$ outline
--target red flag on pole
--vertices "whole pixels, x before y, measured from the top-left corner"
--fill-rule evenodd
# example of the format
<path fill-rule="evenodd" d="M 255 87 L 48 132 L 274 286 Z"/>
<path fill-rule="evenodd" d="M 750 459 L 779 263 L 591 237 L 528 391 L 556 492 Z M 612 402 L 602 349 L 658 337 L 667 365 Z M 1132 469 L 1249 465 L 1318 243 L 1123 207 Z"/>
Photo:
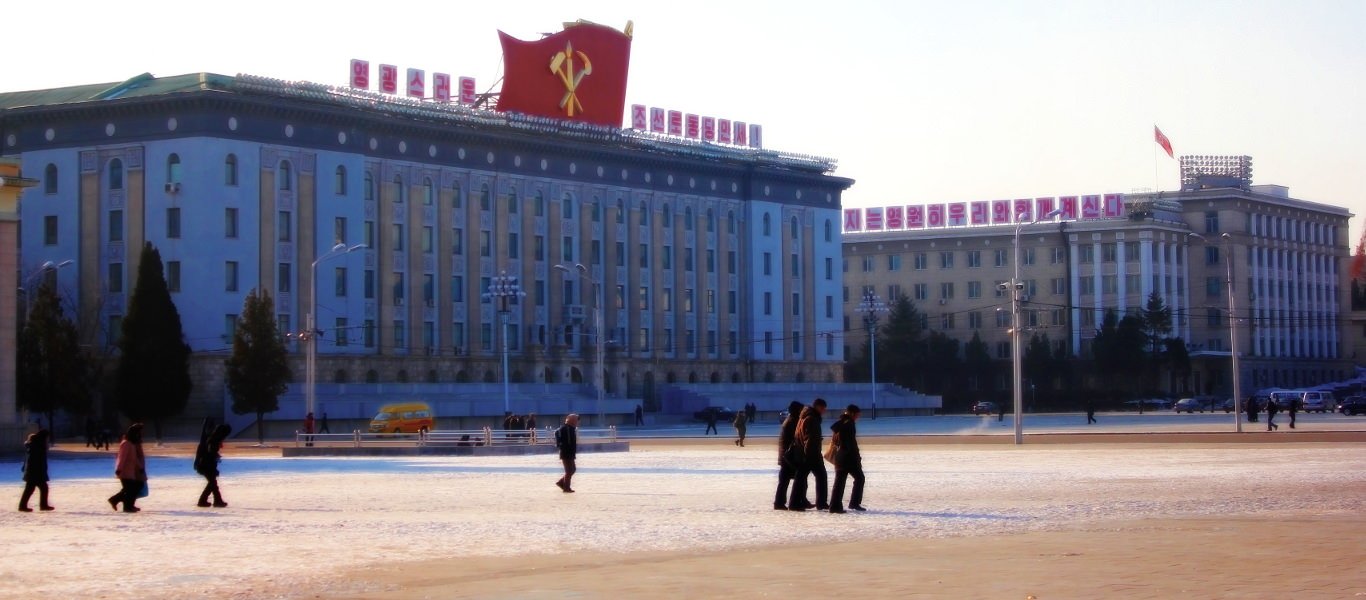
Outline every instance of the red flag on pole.
<path fill-rule="evenodd" d="M 1171 158 L 1175 158 L 1170 140 L 1161 131 L 1155 124 L 1154 129 L 1155 139 L 1156 143 L 1162 147 Z"/>
<path fill-rule="evenodd" d="M 499 32 L 504 54 L 504 81 L 496 107 L 498 111 L 507 111 L 567 120 L 585 121 L 611 127 L 620 127 L 622 122 L 632 35 L 604 26 L 585 22 L 568 26 L 562 31 L 536 41 L 523 41 Z"/>

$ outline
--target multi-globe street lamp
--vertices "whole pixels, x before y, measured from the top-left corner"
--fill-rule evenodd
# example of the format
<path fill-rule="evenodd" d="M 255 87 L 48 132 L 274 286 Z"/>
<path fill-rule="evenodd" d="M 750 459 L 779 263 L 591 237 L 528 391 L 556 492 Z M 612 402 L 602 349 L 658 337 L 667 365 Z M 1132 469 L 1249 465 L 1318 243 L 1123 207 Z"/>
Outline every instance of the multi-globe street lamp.
<path fill-rule="evenodd" d="M 872 413 L 875 419 L 876 411 L 877 389 L 876 364 L 876 329 L 881 314 L 888 311 L 887 305 L 878 298 L 876 294 L 870 291 L 864 294 L 856 310 L 863 314 L 862 318 L 869 335 L 870 359 L 870 380 L 872 384 Z"/>
<path fill-rule="evenodd" d="M 1229 244 L 1231 237 L 1229 233 L 1222 233 L 1221 240 L 1226 268 L 1226 276 L 1228 323 L 1230 341 L 1231 359 L 1233 406 L 1233 416 L 1236 432 L 1242 432 L 1242 409 L 1238 337 L 1236 329 L 1236 308 L 1232 272 L 1232 250 Z M 1204 236 L 1191 231 L 1188 235 L 1208 244 L 1209 240 Z"/>
<path fill-rule="evenodd" d="M 320 334 L 315 322 L 317 309 L 317 267 L 323 261 L 369 247 L 365 244 L 357 244 L 349 246 L 343 243 L 338 243 L 327 252 L 320 256 L 311 263 L 311 274 L 309 311 L 306 321 L 306 330 L 300 337 L 306 344 L 306 383 L 305 414 L 313 413 L 315 409 L 316 395 L 316 368 L 317 338 Z"/>
<path fill-rule="evenodd" d="M 23 282 L 24 286 L 19 289 L 25 293 L 25 304 L 24 319 L 27 320 L 31 310 L 32 298 L 35 292 L 35 285 L 38 279 L 50 271 L 54 272 L 61 268 L 74 264 L 73 260 L 69 259 L 56 263 L 48 260 L 24 277 Z"/>
<path fill-rule="evenodd" d="M 508 274 L 503 270 L 499 275 L 491 278 L 488 291 L 481 295 L 488 300 L 497 299 L 499 303 L 499 313 L 501 326 L 502 350 L 503 396 L 505 414 L 511 411 L 510 404 L 509 377 L 509 337 L 506 330 L 510 320 L 509 304 L 511 300 L 525 297 L 526 293 L 521 290 L 517 276 Z"/>
<path fill-rule="evenodd" d="M 1020 243 L 1021 230 L 1024 225 L 1031 225 L 1053 218 L 1063 213 L 1061 209 L 1057 209 L 1026 222 L 1026 214 L 1022 212 L 1016 216 L 1013 244 L 1014 248 L 1014 273 L 1011 281 L 997 286 L 1004 290 L 1009 290 L 1011 297 L 1011 313 L 1012 317 L 1011 334 L 1012 372 L 1014 423 L 1014 443 L 1018 445 L 1023 443 L 1023 424 L 1022 420 L 1023 404 L 1023 375 L 1021 349 L 1020 303 L 1019 298 L 1024 285 L 1020 273 L 1021 262 Z"/>
<path fill-rule="evenodd" d="M 578 263 L 573 266 L 579 277 L 590 283 L 594 288 L 594 313 L 595 363 L 593 380 L 596 391 L 598 421 L 600 425 L 604 422 L 603 408 L 605 387 L 604 376 L 604 347 L 603 324 L 602 291 L 600 282 L 590 275 L 590 271 L 585 265 Z M 558 263 L 554 268 L 567 274 L 573 273 L 569 267 Z"/>

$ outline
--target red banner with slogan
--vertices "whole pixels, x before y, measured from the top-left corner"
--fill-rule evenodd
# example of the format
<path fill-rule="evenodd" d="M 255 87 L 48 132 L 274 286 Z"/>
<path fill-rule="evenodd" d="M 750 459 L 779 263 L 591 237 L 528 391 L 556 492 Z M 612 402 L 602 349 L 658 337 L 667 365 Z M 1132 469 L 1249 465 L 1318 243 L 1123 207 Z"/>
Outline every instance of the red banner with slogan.
<path fill-rule="evenodd" d="M 612 28 L 590 23 L 578 23 L 545 38 L 531 42 L 519 40 L 499 31 L 504 54 L 504 80 L 496 110 L 568 120 L 583 121 L 611 127 L 621 127 L 630 55 L 631 36 Z"/>

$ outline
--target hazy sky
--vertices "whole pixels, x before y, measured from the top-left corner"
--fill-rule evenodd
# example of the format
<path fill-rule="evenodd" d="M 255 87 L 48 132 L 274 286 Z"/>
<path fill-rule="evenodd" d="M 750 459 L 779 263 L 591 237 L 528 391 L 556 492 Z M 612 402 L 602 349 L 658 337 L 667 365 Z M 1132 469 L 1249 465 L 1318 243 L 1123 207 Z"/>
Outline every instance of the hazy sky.
<path fill-rule="evenodd" d="M 582 18 L 620 28 L 633 19 L 635 28 L 627 102 L 762 124 L 767 147 L 836 158 L 839 174 L 858 180 L 845 197 L 846 207 L 1176 188 L 1177 164 L 1155 148 L 1151 126 L 1158 124 L 1179 154 L 1248 154 L 1254 158 L 1254 182 L 1287 185 L 1296 198 L 1348 207 L 1353 212 L 1352 241 L 1358 240 L 1366 204 L 1366 1 L 942 1 L 627 2 L 607 1 L 427 2 L 268 2 L 194 3 L 133 0 L 121 3 L 21 2 L 10 8 L 3 44 L 9 62 L 0 74 L 0 90 L 9 91 L 122 80 L 146 71 L 161 77 L 192 72 L 241 73 L 345 85 L 350 58 L 476 77 L 482 92 L 493 86 L 502 69 L 496 29 L 528 40 L 560 29 L 560 22 Z"/>

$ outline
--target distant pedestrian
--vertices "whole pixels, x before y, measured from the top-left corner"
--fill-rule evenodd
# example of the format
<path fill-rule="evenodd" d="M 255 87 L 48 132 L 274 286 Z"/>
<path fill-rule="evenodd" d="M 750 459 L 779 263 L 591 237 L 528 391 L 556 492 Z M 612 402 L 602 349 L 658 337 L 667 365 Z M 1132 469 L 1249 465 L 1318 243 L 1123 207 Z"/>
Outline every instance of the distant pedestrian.
<path fill-rule="evenodd" d="M 320 419 L 319 424 L 319 434 L 330 433 L 330 430 L 328 416 L 326 412 L 323 412 Z"/>
<path fill-rule="evenodd" d="M 536 429 L 536 418 L 535 413 L 529 413 L 524 421 L 524 425 L 526 430 L 532 430 Z"/>
<path fill-rule="evenodd" d="M 1253 423 L 1258 423 L 1258 414 L 1259 410 L 1257 397 L 1255 395 L 1249 397 L 1245 408 L 1248 422 Z"/>
<path fill-rule="evenodd" d="M 107 423 L 101 425 L 97 435 L 96 444 L 96 450 L 100 449 L 101 445 L 105 451 L 111 450 L 112 429 Z"/>
<path fill-rule="evenodd" d="M 859 419 L 861 411 L 857 405 L 850 404 L 842 415 L 831 427 L 832 434 L 831 443 L 835 445 L 834 457 L 835 479 L 828 510 L 832 513 L 845 513 L 843 506 L 843 494 L 847 477 L 852 476 L 853 482 L 849 505 L 849 509 L 859 511 L 866 510 L 862 505 L 865 478 L 861 465 L 861 456 L 857 442 L 855 422 Z"/>
<path fill-rule="evenodd" d="M 1004 413 L 1005 409 L 1005 404 L 1006 403 L 1002 402 L 998 404 L 998 422 L 1003 422 Z"/>
<path fill-rule="evenodd" d="M 797 401 L 791 401 L 788 407 L 788 414 L 780 426 L 778 449 L 780 470 L 779 475 L 779 482 L 775 493 L 773 509 L 778 510 L 806 510 L 808 503 L 804 494 L 796 508 L 790 508 L 788 504 L 788 490 L 795 474 L 797 465 L 788 458 L 788 449 L 794 443 L 797 424 L 804 405 Z"/>
<path fill-rule="evenodd" d="M 221 449 L 226 437 L 231 433 L 231 426 L 227 424 L 219 424 L 200 444 L 197 449 L 193 468 L 207 480 L 206 485 L 199 498 L 197 506 L 202 507 L 226 507 L 227 503 L 223 501 L 217 481 L 219 474 L 218 466 L 221 461 Z M 209 503 L 210 494 L 213 498 L 213 504 Z"/>
<path fill-rule="evenodd" d="M 716 410 L 707 410 L 705 417 L 707 428 L 703 435 L 710 434 L 720 435 L 717 429 L 718 415 Z"/>
<path fill-rule="evenodd" d="M 97 443 L 98 433 L 98 425 L 93 416 L 87 416 L 85 423 L 85 427 L 86 447 L 94 446 L 97 450 L 99 447 Z"/>
<path fill-rule="evenodd" d="M 737 432 L 738 438 L 733 442 L 738 446 L 743 447 L 746 435 L 747 423 L 747 416 L 743 413 L 737 413 L 733 422 L 733 425 Z"/>
<path fill-rule="evenodd" d="M 1272 431 L 1278 429 L 1278 427 L 1274 422 L 1274 418 L 1279 408 L 1275 398 L 1268 399 L 1266 411 L 1267 417 L 1267 431 Z"/>
<path fill-rule="evenodd" d="M 1095 418 L 1095 406 L 1094 399 L 1088 398 L 1086 405 L 1087 425 L 1097 423 L 1097 420 Z"/>
<path fill-rule="evenodd" d="M 571 484 L 572 477 L 576 471 L 577 429 L 579 422 L 579 414 L 568 414 L 565 419 L 564 424 L 555 432 L 555 441 L 564 470 L 564 475 L 555 484 L 566 493 L 574 493 Z"/>
<path fill-rule="evenodd" d="M 753 403 L 746 403 L 746 409 L 745 414 L 747 418 L 747 422 L 751 424 L 755 422 L 757 415 L 757 405 Z"/>
<path fill-rule="evenodd" d="M 1297 398 L 1292 398 L 1289 402 L 1288 410 L 1289 422 L 1289 428 L 1295 429 L 1296 419 L 1297 413 L 1300 408 L 1301 400 Z"/>
<path fill-rule="evenodd" d="M 643 408 L 639 403 L 635 408 L 634 415 L 635 413 L 635 426 L 644 426 L 643 413 Z"/>
<path fill-rule="evenodd" d="M 115 511 L 119 510 L 119 503 L 123 504 L 123 512 L 131 513 L 141 511 L 135 505 L 137 499 L 145 495 L 147 478 L 145 457 L 142 449 L 143 433 L 143 423 L 133 423 L 126 431 L 120 444 L 115 464 L 115 473 L 122 486 L 120 491 L 107 500 Z"/>
<path fill-rule="evenodd" d="M 826 410 L 826 400 L 816 397 L 812 405 L 803 409 L 794 434 L 795 442 L 801 448 L 803 461 L 795 470 L 791 495 L 789 501 L 789 510 L 800 501 L 804 501 L 807 488 L 807 477 L 814 475 L 816 483 L 816 510 L 828 510 L 827 473 L 823 461 L 821 445 L 822 438 L 821 425 L 821 418 Z"/>
<path fill-rule="evenodd" d="M 43 511 L 50 511 L 55 509 L 49 504 L 48 467 L 47 457 L 51 435 L 48 429 L 41 429 L 29 435 L 25 442 L 26 458 L 22 467 L 25 486 L 18 507 L 19 512 L 32 512 L 32 509 L 28 507 L 28 503 L 35 489 L 39 492 L 39 508 Z"/>

